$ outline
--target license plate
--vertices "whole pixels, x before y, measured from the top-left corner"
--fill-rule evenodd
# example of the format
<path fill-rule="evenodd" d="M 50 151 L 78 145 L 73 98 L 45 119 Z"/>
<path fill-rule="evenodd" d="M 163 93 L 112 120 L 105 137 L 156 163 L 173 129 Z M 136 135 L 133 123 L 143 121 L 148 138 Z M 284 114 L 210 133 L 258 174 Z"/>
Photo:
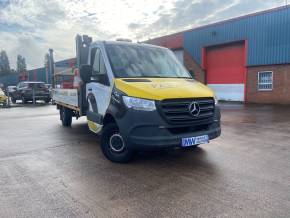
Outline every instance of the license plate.
<path fill-rule="evenodd" d="M 192 137 L 186 138 L 182 138 L 182 142 L 181 146 L 183 147 L 187 147 L 200 144 L 204 144 L 209 143 L 209 139 L 208 135 L 201 135 L 203 136 Z"/>

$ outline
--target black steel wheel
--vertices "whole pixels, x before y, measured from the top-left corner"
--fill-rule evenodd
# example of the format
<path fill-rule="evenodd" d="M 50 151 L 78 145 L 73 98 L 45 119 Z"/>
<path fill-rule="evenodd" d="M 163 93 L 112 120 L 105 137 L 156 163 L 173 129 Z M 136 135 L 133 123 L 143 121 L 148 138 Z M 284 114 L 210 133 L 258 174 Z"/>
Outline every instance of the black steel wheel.
<path fill-rule="evenodd" d="M 135 152 L 128 148 L 124 140 L 122 135 L 120 133 L 117 124 L 113 123 L 109 123 L 104 126 L 102 131 L 101 140 L 101 148 L 103 153 L 106 157 L 108 159 L 113 162 L 120 163 L 126 163 L 131 161 L 135 153 Z"/>

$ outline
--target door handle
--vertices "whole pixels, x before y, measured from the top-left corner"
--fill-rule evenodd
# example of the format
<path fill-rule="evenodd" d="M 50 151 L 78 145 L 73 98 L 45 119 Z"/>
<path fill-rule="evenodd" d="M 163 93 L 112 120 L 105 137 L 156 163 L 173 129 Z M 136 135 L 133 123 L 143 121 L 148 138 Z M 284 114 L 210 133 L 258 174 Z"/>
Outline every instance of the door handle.
<path fill-rule="evenodd" d="M 92 88 L 88 88 L 88 91 L 92 91 Z"/>

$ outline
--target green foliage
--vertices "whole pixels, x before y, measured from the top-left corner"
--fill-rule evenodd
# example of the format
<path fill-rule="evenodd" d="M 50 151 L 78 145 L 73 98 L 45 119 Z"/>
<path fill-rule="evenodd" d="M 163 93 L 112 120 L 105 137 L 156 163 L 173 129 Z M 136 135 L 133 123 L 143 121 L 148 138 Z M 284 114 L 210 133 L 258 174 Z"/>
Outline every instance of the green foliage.
<path fill-rule="evenodd" d="M 9 60 L 7 54 L 5 50 L 2 50 L 0 53 L 0 75 L 2 75 L 10 73 L 10 67 Z"/>
<path fill-rule="evenodd" d="M 26 70 L 26 63 L 25 58 L 20 55 L 18 55 L 17 58 L 17 72 L 20 73 L 25 72 Z"/>

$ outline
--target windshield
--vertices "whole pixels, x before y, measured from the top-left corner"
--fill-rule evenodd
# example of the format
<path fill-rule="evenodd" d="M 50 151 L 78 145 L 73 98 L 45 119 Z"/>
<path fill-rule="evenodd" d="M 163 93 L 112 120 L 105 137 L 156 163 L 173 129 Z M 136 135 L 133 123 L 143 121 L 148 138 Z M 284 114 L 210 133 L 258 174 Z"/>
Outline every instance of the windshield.
<path fill-rule="evenodd" d="M 118 78 L 125 78 L 148 77 L 173 78 L 191 78 L 190 75 L 176 58 L 173 52 L 167 49 L 138 45 L 121 45 L 107 44 L 106 47 L 107 52 L 114 75 Z"/>
<path fill-rule="evenodd" d="M 28 86 L 29 88 L 33 88 L 34 87 L 38 89 L 42 89 L 46 88 L 46 87 L 44 83 L 29 83 Z"/>

